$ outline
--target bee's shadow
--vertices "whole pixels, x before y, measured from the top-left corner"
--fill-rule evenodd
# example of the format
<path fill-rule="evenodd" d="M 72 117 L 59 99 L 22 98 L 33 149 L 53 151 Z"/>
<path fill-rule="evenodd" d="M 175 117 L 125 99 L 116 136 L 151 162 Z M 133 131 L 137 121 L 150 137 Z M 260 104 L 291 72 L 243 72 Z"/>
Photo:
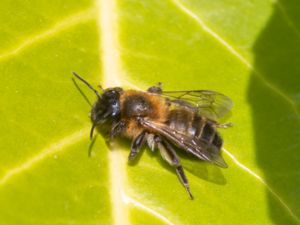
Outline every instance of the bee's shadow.
<path fill-rule="evenodd" d="M 196 158 L 180 149 L 176 149 L 176 152 L 185 171 L 187 171 L 197 177 L 203 180 L 220 185 L 224 185 L 226 184 L 226 180 L 220 168 L 212 164 L 208 163 Z M 153 157 L 155 156 L 158 162 L 166 169 L 172 172 L 172 173 L 176 173 L 174 168 L 167 163 L 160 155 L 158 150 L 155 151 L 157 152 L 152 152 L 147 149 L 146 153 Z"/>
<path fill-rule="evenodd" d="M 196 158 L 193 156 L 187 153 L 183 152 L 179 152 L 180 150 L 177 153 L 181 160 L 183 167 L 188 171 L 199 178 L 207 181 L 213 183 L 220 185 L 225 185 L 227 182 L 222 172 L 222 168 L 219 167 L 215 165 Z"/>
<path fill-rule="evenodd" d="M 181 162 L 184 169 L 199 178 L 219 185 L 224 185 L 227 183 L 225 178 L 220 168 L 215 165 L 205 162 L 194 157 L 186 153 L 179 149 L 178 148 L 176 152 Z M 133 161 L 128 162 L 128 166 L 136 166 L 142 158 L 143 154 L 146 154 L 152 158 L 155 157 L 158 163 L 165 169 L 175 174 L 176 174 L 175 168 L 169 165 L 166 161 L 162 159 L 158 149 L 155 149 L 154 153 L 150 148 L 145 145 L 140 151 L 139 153 Z M 115 140 L 122 149 L 128 149 L 128 155 L 129 153 L 130 145 L 130 141 L 126 139 L 122 138 L 117 138 Z"/>

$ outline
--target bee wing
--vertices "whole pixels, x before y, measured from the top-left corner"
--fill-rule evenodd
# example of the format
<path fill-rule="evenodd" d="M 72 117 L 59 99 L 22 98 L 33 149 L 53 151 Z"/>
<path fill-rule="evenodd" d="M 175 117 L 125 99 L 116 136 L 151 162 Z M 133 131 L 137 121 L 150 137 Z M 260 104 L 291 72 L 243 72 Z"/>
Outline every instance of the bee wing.
<path fill-rule="evenodd" d="M 224 160 L 220 155 L 219 149 L 215 146 L 204 141 L 204 140 L 181 133 L 177 132 L 177 131 L 172 129 L 168 126 L 162 123 L 158 123 L 150 120 L 145 119 L 141 119 L 140 123 L 146 128 L 152 130 L 166 138 L 174 143 L 179 147 L 184 149 L 198 158 L 203 160 L 208 161 L 217 165 L 224 168 L 228 167 Z"/>
<path fill-rule="evenodd" d="M 220 93 L 214 91 L 208 90 L 188 90 L 184 91 L 162 91 L 162 95 L 168 98 L 172 104 L 174 104 L 177 106 L 188 108 L 192 110 L 197 111 L 201 115 L 213 120 L 220 118 L 226 114 L 233 106 L 232 100 L 228 97 Z"/>

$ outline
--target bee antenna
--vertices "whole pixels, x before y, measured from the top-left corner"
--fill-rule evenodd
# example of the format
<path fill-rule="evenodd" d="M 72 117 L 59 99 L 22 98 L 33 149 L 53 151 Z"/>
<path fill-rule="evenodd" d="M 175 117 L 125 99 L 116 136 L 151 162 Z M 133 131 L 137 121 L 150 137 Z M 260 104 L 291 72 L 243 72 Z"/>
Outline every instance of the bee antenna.
<path fill-rule="evenodd" d="M 85 80 L 77 74 L 74 72 L 72 72 L 75 77 L 76 77 L 81 81 L 87 85 L 90 89 L 94 91 L 94 92 L 97 96 L 97 97 L 101 99 L 102 97 L 100 93 L 95 89 Z"/>
<path fill-rule="evenodd" d="M 98 87 L 103 91 L 104 91 L 104 89 L 99 83 Z"/>
<path fill-rule="evenodd" d="M 93 137 L 93 133 L 95 128 L 97 124 L 95 123 L 93 123 L 93 124 L 90 131 L 90 138 L 92 141 Z"/>

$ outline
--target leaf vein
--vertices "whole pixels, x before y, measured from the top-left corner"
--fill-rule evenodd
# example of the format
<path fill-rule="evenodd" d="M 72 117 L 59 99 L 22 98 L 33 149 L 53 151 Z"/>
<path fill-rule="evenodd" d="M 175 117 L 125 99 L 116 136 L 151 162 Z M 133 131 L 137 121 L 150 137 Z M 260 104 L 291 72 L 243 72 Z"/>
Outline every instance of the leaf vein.
<path fill-rule="evenodd" d="M 134 206 L 143 210 L 159 219 L 165 223 L 169 225 L 174 225 L 170 220 L 161 214 L 145 205 L 132 198 L 128 196 L 124 193 L 122 193 L 122 198 L 126 205 L 127 204 L 132 204 Z"/>
<path fill-rule="evenodd" d="M 178 0 L 172 0 L 175 6 L 185 13 L 197 22 L 202 28 L 202 29 L 210 35 L 217 41 L 227 49 L 230 53 L 236 57 L 251 71 L 253 71 L 253 73 L 256 77 L 260 79 L 265 86 L 269 88 L 280 96 L 288 102 L 291 106 L 293 110 L 297 115 L 299 120 L 300 116 L 300 113 L 295 102 L 286 94 L 276 86 L 269 82 L 262 73 L 257 70 L 254 66 L 231 45 L 224 39 L 218 34 L 214 31 L 197 15 L 189 9 Z"/>
<path fill-rule="evenodd" d="M 288 14 L 286 10 L 282 4 L 279 0 L 278 0 L 275 2 L 275 6 L 277 6 L 282 15 L 283 19 L 285 20 L 288 25 L 300 39 L 300 32 L 298 28 L 297 28 L 295 24 L 292 20 Z"/>
<path fill-rule="evenodd" d="M 8 170 L 7 171 L 4 176 L 0 179 L 0 186 L 5 184 L 12 178 L 18 174 L 20 174 L 31 168 L 51 155 L 60 151 L 63 149 L 76 143 L 86 136 L 90 128 L 86 128 L 75 132 L 71 134 L 43 149 L 40 153 L 24 162 L 20 165 Z"/>
<path fill-rule="evenodd" d="M 236 165 L 247 173 L 254 177 L 256 179 L 261 183 L 264 185 L 274 198 L 278 200 L 278 201 L 287 211 L 298 224 L 300 224 L 300 219 L 287 204 L 279 195 L 279 194 L 275 192 L 268 183 L 260 176 L 243 164 L 239 161 L 238 160 L 234 155 L 224 148 L 223 149 L 223 150 L 232 160 Z"/>
<path fill-rule="evenodd" d="M 122 64 L 120 60 L 118 37 L 117 4 L 117 0 L 106 1 L 108 0 L 97 0 L 96 5 L 98 12 L 99 38 L 99 43 L 101 43 L 100 50 L 102 53 L 100 60 L 102 63 L 103 85 L 108 87 L 115 86 L 120 86 L 121 82 L 121 75 L 123 72 Z M 110 193 L 111 205 L 112 205 L 111 209 L 113 220 L 113 224 L 118 225 L 125 225 L 130 224 L 130 222 L 127 208 L 122 201 L 122 192 L 124 191 L 126 182 L 127 182 L 126 165 L 123 161 L 123 156 L 120 151 L 118 151 L 119 146 L 112 146 L 111 150 L 108 155 L 109 167 L 109 176 L 111 187 Z"/>
<path fill-rule="evenodd" d="M 55 24 L 55 25 L 44 31 L 29 37 L 25 39 L 22 43 L 15 47 L 0 54 L 0 61 L 8 58 L 18 54 L 24 50 L 38 42 L 53 36 L 69 28 L 85 22 L 91 20 L 94 16 L 93 17 L 94 13 L 93 14 L 94 9 L 90 9 L 82 12 L 77 13 L 70 16 Z"/>

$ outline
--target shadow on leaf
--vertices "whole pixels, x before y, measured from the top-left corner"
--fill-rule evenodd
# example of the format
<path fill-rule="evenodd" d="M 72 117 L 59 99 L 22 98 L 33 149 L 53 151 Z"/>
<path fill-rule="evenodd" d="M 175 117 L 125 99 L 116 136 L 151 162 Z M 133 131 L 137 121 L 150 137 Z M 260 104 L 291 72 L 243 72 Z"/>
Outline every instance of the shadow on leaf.
<path fill-rule="evenodd" d="M 278 196 L 282 199 L 292 212 L 288 212 L 281 202 L 269 191 L 267 191 L 267 196 L 269 203 L 269 209 L 270 215 L 274 223 L 281 225 L 286 224 L 294 224 L 300 216 L 300 188 L 300 181 L 299 177 L 300 165 L 300 119 L 299 115 L 300 109 L 299 105 L 300 101 L 300 30 L 300 13 L 299 2 L 293 1 L 283 0 L 274 5 L 274 12 L 265 28 L 261 33 L 253 47 L 255 55 L 255 67 L 259 74 L 253 73 L 250 80 L 248 91 L 248 98 L 252 108 L 255 136 L 257 161 L 259 166 L 264 173 L 264 178 L 266 182 Z"/>

